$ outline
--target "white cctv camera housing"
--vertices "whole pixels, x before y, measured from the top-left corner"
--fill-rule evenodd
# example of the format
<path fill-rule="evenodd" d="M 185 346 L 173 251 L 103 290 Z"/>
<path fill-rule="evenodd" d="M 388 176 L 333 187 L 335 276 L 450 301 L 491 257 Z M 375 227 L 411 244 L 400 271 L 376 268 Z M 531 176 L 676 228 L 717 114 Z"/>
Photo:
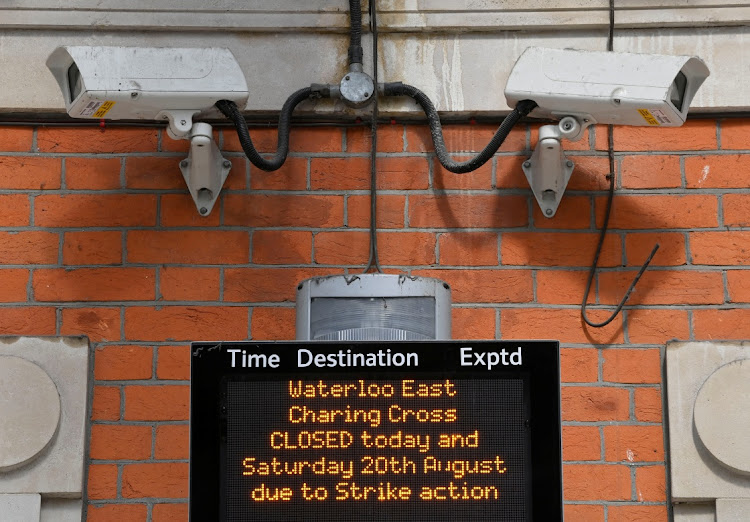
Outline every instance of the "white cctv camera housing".
<path fill-rule="evenodd" d="M 538 105 L 530 114 L 537 117 L 560 120 L 557 125 L 545 125 L 540 128 L 538 142 L 532 156 L 521 166 L 544 216 L 550 218 L 555 215 L 575 165 L 573 161 L 565 157 L 561 142 L 563 138 L 576 141 L 583 136 L 586 127 L 598 123 L 636 126 L 673 127 L 681 125 L 685 122 L 690 105 L 698 89 L 710 73 L 704 62 L 697 57 L 585 51 L 565 49 L 527 48 L 513 67 L 506 85 L 505 93 L 508 104 L 513 107 L 521 100 L 533 100 Z"/>
<path fill-rule="evenodd" d="M 530 115 L 535 117 L 559 119 L 570 116 L 578 120 L 583 128 L 594 123 L 639 126 L 680 126 L 685 122 L 690 104 L 698 89 L 709 75 L 709 70 L 703 61 L 698 57 L 587 51 L 565 49 L 527 48 L 517 61 L 506 84 L 505 94 L 508 104 L 512 107 L 520 100 L 534 100 L 538 106 Z"/>
<path fill-rule="evenodd" d="M 56 49 L 49 57 L 46 63 L 59 85 L 64 97 L 67 112 L 73 118 L 112 119 L 168 119 L 164 116 L 170 111 L 185 111 L 190 114 L 203 114 L 212 110 L 217 101 L 224 99 L 233 101 L 242 107 L 247 103 L 248 91 L 244 74 L 230 50 L 223 48 L 162 48 L 83 46 L 64 46 Z M 184 135 L 189 128 L 183 133 L 178 127 L 175 134 Z"/>
<path fill-rule="evenodd" d="M 211 125 L 205 122 L 193 123 L 193 116 L 215 113 L 214 106 L 218 100 L 231 100 L 241 107 L 246 105 L 248 93 L 245 75 L 230 50 L 223 48 L 161 48 L 82 46 L 64 46 L 56 49 L 49 57 L 46 63 L 61 88 L 68 114 L 75 118 L 93 119 L 168 120 L 167 133 L 174 139 L 189 139 L 191 144 L 189 157 L 178 164 L 199 212 L 203 216 L 210 214 L 231 168 L 231 162 L 222 156 L 213 138 Z"/>

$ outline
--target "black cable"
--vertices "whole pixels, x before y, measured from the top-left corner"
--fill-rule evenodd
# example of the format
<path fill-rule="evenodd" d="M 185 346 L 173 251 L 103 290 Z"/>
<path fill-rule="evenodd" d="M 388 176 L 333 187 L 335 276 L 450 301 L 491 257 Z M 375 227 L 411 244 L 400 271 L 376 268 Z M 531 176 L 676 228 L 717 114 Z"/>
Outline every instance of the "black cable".
<path fill-rule="evenodd" d="M 15 113 L 16 118 L 12 113 L 0 122 L 0 126 L 31 127 L 43 126 L 58 127 L 101 127 L 100 120 L 76 120 L 60 114 L 49 114 Z M 369 126 L 369 122 L 359 121 L 356 116 L 342 112 L 323 115 L 317 114 L 313 115 L 303 114 L 293 116 L 291 124 L 294 127 L 319 127 L 323 126 L 356 127 Z M 499 118 L 493 115 L 482 115 L 444 114 L 441 118 L 442 123 L 467 124 L 471 122 L 479 124 L 498 124 Z M 731 113 L 719 111 L 692 113 L 688 115 L 688 121 L 727 119 L 733 120 L 750 118 L 750 111 Z M 166 128 L 169 124 L 161 120 L 107 120 L 104 127 L 147 127 Z M 265 114 L 247 114 L 245 118 L 249 129 L 277 127 L 277 120 L 270 121 L 271 115 Z M 400 124 L 423 124 L 424 118 L 404 114 L 397 119 Z M 200 119 L 215 127 L 234 127 L 233 122 L 226 120 Z M 393 118 L 379 118 L 379 123 L 389 123 Z M 552 123 L 552 120 L 534 119 L 538 123 Z"/>
<path fill-rule="evenodd" d="M 609 52 L 613 51 L 614 32 L 615 18 L 615 7 L 614 0 L 609 0 L 609 22 L 608 39 L 607 48 Z"/>
<path fill-rule="evenodd" d="M 615 166 L 613 125 L 608 125 L 608 146 L 609 168 L 610 172 L 608 176 L 610 183 L 604 221 L 592 264 L 589 271 L 581 309 L 582 318 L 589 326 L 598 328 L 606 326 L 616 318 L 629 298 L 636 285 L 654 257 L 660 245 L 657 243 L 633 280 L 625 294 L 618 304 L 613 312 L 606 320 L 596 323 L 592 322 L 587 316 L 586 307 L 592 284 L 598 266 L 598 262 L 608 228 L 615 188 L 615 179 L 616 171 Z M 615 12 L 614 0 L 609 1 L 609 18 L 608 51 L 612 53 L 613 47 Z"/>
<path fill-rule="evenodd" d="M 610 166 L 611 173 L 609 174 L 610 186 L 605 213 L 605 217 L 602 229 L 601 228 L 599 239 L 592 264 L 589 271 L 581 309 L 581 314 L 583 319 L 589 326 L 597 328 L 604 327 L 613 321 L 618 315 L 629 298 L 636 285 L 652 260 L 660 246 L 657 242 L 646 261 L 642 266 L 623 297 L 618 304 L 613 312 L 606 320 L 597 323 L 593 322 L 588 318 L 586 313 L 587 303 L 593 281 L 597 268 L 599 259 L 608 228 L 614 194 L 615 181 L 614 166 L 614 155 L 611 153 Z M 610 147 L 612 147 L 612 135 L 610 132 Z"/>
<path fill-rule="evenodd" d="M 503 120 L 495 134 L 486 147 L 474 157 L 464 162 L 458 162 L 453 160 L 448 152 L 443 138 L 442 127 L 439 116 L 430 99 L 421 91 L 415 87 L 398 82 L 385 84 L 384 91 L 385 96 L 410 96 L 422 108 L 427 117 L 436 154 L 440 162 L 445 169 L 454 173 L 466 173 L 477 169 L 489 160 L 497 151 L 516 123 L 529 114 L 537 105 L 533 100 L 521 100 L 509 115 Z"/>
<path fill-rule="evenodd" d="M 369 258 L 364 273 L 368 272 L 374 267 L 378 273 L 382 273 L 379 261 L 377 238 L 377 130 L 378 108 L 378 97 L 374 95 L 371 123 L 370 188 L 370 209 L 371 213 L 370 220 L 369 243 L 370 247 Z M 378 36 L 376 10 L 377 10 L 376 0 L 370 0 L 369 4 L 372 41 L 373 79 L 374 85 L 378 85 Z"/>
<path fill-rule="evenodd" d="M 249 160 L 257 167 L 265 171 L 273 171 L 279 169 L 285 162 L 289 149 L 289 139 L 292 113 L 298 104 L 312 96 L 313 92 L 312 88 L 306 87 L 292 94 L 286 101 L 279 116 L 277 142 L 277 149 L 273 157 L 269 160 L 262 157 L 255 148 L 250 137 L 246 120 L 235 103 L 228 100 L 220 100 L 215 105 L 223 114 L 233 122 L 236 128 L 241 146 Z"/>

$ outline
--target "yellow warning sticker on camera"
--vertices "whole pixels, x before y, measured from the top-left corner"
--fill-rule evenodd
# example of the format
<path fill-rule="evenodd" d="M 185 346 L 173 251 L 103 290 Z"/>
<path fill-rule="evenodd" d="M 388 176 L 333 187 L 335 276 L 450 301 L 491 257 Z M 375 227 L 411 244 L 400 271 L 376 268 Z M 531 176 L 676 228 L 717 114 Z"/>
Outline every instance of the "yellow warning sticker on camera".
<path fill-rule="evenodd" d="M 114 106 L 116 102 L 112 101 L 106 101 L 101 104 L 93 115 L 95 117 L 99 118 L 103 118 L 110 110 Z"/>
<path fill-rule="evenodd" d="M 645 109 L 638 109 L 638 111 L 641 115 L 646 121 L 649 125 L 658 126 L 660 125 L 660 123 L 649 110 Z"/>

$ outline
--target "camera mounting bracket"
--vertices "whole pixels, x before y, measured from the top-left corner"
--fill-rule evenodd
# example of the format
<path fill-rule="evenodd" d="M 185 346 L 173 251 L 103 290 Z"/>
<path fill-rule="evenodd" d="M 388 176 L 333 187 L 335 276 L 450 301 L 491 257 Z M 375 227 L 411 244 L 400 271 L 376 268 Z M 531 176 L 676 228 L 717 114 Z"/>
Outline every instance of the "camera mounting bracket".
<path fill-rule="evenodd" d="M 201 216 L 206 216 L 210 213 L 218 198 L 222 187 L 228 175 L 232 165 L 230 161 L 223 157 L 213 137 L 212 126 L 206 123 L 199 122 L 193 124 L 189 134 L 185 139 L 190 139 L 190 150 L 188 158 L 180 162 L 179 166 L 190 193 Z"/>
<path fill-rule="evenodd" d="M 168 120 L 167 134 L 174 140 L 189 139 L 189 134 L 193 126 L 193 117 L 201 111 L 198 110 L 163 110 L 157 114 L 157 119 Z"/>
<path fill-rule="evenodd" d="M 557 125 L 547 125 L 540 127 L 538 142 L 531 157 L 521 165 L 524 173 L 544 216 L 550 218 L 555 215 L 574 168 L 575 164 L 564 155 L 561 142 L 563 138 L 573 141 L 580 139 L 583 135 L 586 128 L 595 122 L 590 116 L 580 120 L 576 117 L 566 115 Z"/>
<path fill-rule="evenodd" d="M 195 110 L 165 110 L 158 113 L 157 118 L 168 120 L 167 134 L 174 140 L 190 140 L 190 150 L 188 158 L 179 163 L 180 169 L 199 213 L 203 216 L 209 215 L 220 193 L 222 187 L 231 169 L 231 162 L 223 157 L 213 137 L 212 126 L 206 123 L 198 122 L 194 123 L 192 117 L 201 111 Z"/>

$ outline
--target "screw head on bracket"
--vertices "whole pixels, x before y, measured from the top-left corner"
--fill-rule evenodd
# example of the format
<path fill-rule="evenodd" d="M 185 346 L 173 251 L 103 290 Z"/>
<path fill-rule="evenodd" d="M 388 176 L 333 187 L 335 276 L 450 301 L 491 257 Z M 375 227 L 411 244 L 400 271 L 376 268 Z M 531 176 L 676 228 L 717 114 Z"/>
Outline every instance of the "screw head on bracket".
<path fill-rule="evenodd" d="M 579 139 L 585 128 L 581 126 L 579 120 L 571 116 L 566 116 L 560 120 L 558 126 L 561 137 L 572 140 L 576 140 Z"/>

